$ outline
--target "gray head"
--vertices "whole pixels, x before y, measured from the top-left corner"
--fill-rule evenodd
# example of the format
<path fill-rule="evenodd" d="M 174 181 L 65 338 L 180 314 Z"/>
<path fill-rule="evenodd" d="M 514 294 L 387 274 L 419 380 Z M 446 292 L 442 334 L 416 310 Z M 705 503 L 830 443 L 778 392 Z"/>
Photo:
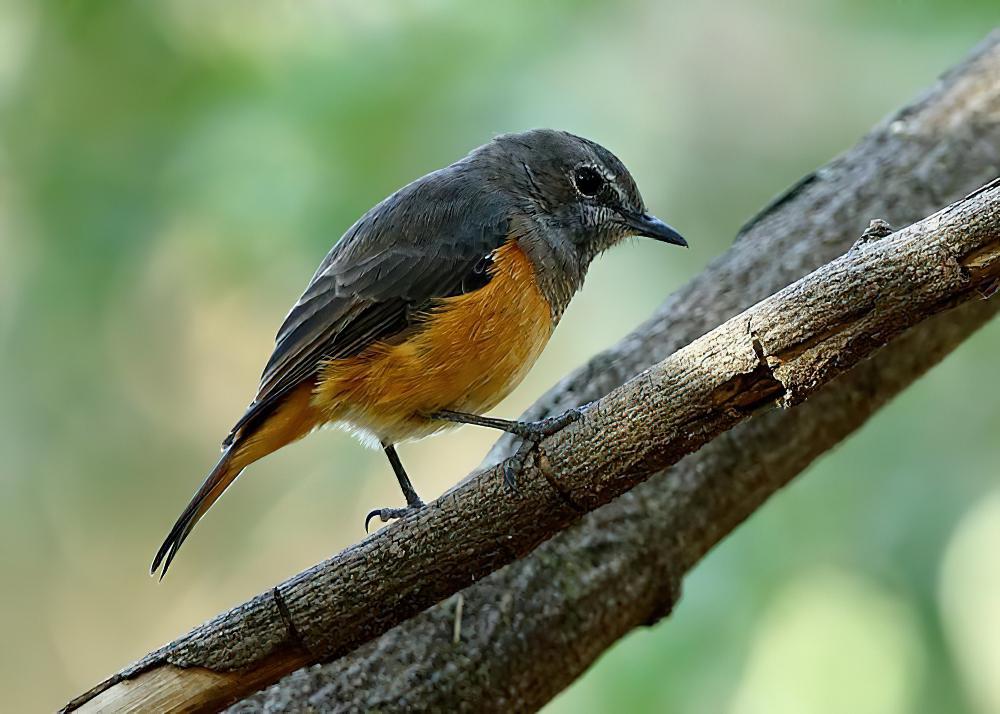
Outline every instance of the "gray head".
<path fill-rule="evenodd" d="M 563 233 L 590 257 L 631 235 L 645 236 L 676 245 L 687 246 L 686 242 L 674 229 L 648 213 L 635 181 L 623 163 L 612 153 L 597 143 L 566 132 L 544 129 L 537 129 L 521 133 L 501 135 L 477 151 L 479 157 L 497 171 L 498 188 L 518 193 L 534 218 L 547 227 Z"/>
<path fill-rule="evenodd" d="M 597 254 L 632 235 L 647 236 L 670 244 L 686 246 L 686 241 L 670 226 L 648 213 L 633 177 L 617 157 L 599 144 L 566 132 L 544 129 L 537 129 L 521 133 L 502 135 L 471 153 L 462 163 L 475 168 L 480 178 L 485 174 L 489 190 L 505 195 L 533 225 L 522 243 L 535 263 L 542 284 L 558 316 L 581 285 L 590 263 Z"/>

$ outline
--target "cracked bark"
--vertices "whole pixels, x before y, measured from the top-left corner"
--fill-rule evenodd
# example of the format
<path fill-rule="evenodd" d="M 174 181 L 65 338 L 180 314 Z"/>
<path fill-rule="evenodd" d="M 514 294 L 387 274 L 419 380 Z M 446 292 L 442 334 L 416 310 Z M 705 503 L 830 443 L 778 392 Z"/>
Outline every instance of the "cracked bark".
<path fill-rule="evenodd" d="M 822 271 L 824 284 L 807 281 L 773 296 L 787 313 L 772 321 L 755 311 L 720 327 L 629 385 L 633 393 L 608 395 L 583 421 L 544 443 L 550 474 L 577 503 L 588 507 L 613 496 L 623 484 L 612 473 L 633 478 L 670 462 L 779 393 L 789 405 L 816 394 L 797 408 L 760 415 L 648 483 L 592 514 L 524 559 L 465 589 L 461 647 L 454 645 L 456 600 L 451 598 L 338 661 L 298 673 L 242 708 L 407 709 L 493 708 L 500 710 L 536 708 L 557 693 L 619 636 L 670 611 L 685 571 L 768 496 L 942 356 L 995 311 L 995 302 L 976 302 L 911 332 L 824 391 L 819 387 L 921 316 L 989 291 L 996 278 L 996 225 L 980 226 L 978 252 L 956 254 L 938 239 L 932 252 L 911 244 L 919 265 L 900 264 L 894 249 L 923 225 L 882 240 L 866 241 Z M 927 95 L 879 127 L 853 150 L 807 179 L 746 227 L 731 250 L 664 305 L 651 321 L 548 394 L 532 412 L 536 417 L 598 396 L 728 316 L 845 250 L 868 218 L 878 214 L 903 225 L 997 173 L 1000 142 L 1000 54 L 995 36 Z M 147 672 L 123 688 L 134 693 L 155 673 L 164 681 L 217 678 L 229 698 L 253 690 L 277 672 L 311 660 L 310 652 L 329 659 L 394 624 L 383 612 L 337 612 L 337 625 L 308 605 L 351 602 L 310 584 L 305 575 L 280 587 L 301 636 L 289 637 L 274 596 L 262 597 L 138 664 L 130 673 Z M 541 536 L 536 528 L 507 541 L 495 531 L 537 526 L 500 503 L 486 523 L 455 506 L 463 496 L 498 505 L 498 475 L 474 478 L 441 499 L 430 532 L 422 518 L 396 526 L 344 553 L 377 568 L 415 546 L 460 551 L 425 564 L 419 580 L 403 579 L 391 596 L 377 600 L 392 614 L 413 613 L 447 593 L 439 583 L 479 575 L 533 547 Z M 534 469 L 522 489 L 544 531 L 577 518 Z M 834 306 L 823 300 L 845 280 L 844 265 L 860 262 L 878 272 Z M 354 572 L 330 563 L 320 567 L 340 573 L 335 586 L 359 591 L 366 606 L 372 596 Z M 253 669 L 227 675 L 181 666 L 236 667 L 257 661 Z M 473 570 L 456 541 L 482 549 Z M 958 216 L 969 225 L 976 223 L 959 208 L 935 220 L 949 225 Z M 721 361 L 707 375 L 696 348 Z M 685 394 L 696 407 L 678 411 L 676 394 Z M 995 189 L 970 200 L 977 205 L 997 199 Z M 114 686 L 90 704 L 98 705 L 123 686 Z M 523 667 L 532 651 L 552 653 Z M 688 383 L 694 376 L 708 380 L 699 392 Z M 591 488 L 580 488 L 581 474 L 592 478 Z M 604 455 L 582 455 L 599 444 Z M 886 284 L 903 290 L 885 297 Z M 421 535 L 399 540 L 411 528 Z"/>

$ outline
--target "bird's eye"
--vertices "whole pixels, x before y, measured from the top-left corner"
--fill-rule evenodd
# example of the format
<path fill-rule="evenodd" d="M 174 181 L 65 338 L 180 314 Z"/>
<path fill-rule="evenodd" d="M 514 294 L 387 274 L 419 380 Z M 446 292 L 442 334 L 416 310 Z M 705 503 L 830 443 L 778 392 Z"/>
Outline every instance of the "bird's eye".
<path fill-rule="evenodd" d="M 576 168 L 573 173 L 573 182 L 578 192 L 584 196 L 589 197 L 595 196 L 601 191 L 605 184 L 605 178 L 597 169 L 591 166 L 584 165 Z"/>

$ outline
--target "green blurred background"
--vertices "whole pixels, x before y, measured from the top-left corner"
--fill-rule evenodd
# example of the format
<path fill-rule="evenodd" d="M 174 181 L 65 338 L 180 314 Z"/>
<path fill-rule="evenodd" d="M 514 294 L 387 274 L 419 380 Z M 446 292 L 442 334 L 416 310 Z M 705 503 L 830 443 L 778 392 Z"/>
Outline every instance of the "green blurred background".
<path fill-rule="evenodd" d="M 198 528 L 163 584 L 147 577 L 148 562 L 166 531 L 215 458 L 220 441 L 251 396 L 277 326 L 329 246 L 360 213 L 401 184 L 457 158 L 496 133 L 539 126 L 564 128 L 596 139 L 618 153 L 636 176 L 651 209 L 681 229 L 694 246 L 686 253 L 639 241 L 601 258 L 536 369 L 496 413 L 515 416 L 557 378 L 618 338 L 727 246 L 739 225 L 772 195 L 843 149 L 980 41 L 1000 15 L 996 2 L 867 1 L 573 2 L 386 2 L 272 1 L 48 2 L 0 0 L 0 576 L 0 678 L 6 711 L 48 710 L 188 628 L 361 538 L 364 512 L 400 500 L 385 459 L 334 431 L 315 436 L 256 465 Z M 688 578 L 684 597 L 672 619 L 626 638 L 548 708 L 550 712 L 1000 712 L 1000 413 L 996 375 L 1000 324 L 992 324 L 754 517 Z M 494 434 L 468 429 L 401 449 L 421 494 L 433 498 L 481 460 Z"/>

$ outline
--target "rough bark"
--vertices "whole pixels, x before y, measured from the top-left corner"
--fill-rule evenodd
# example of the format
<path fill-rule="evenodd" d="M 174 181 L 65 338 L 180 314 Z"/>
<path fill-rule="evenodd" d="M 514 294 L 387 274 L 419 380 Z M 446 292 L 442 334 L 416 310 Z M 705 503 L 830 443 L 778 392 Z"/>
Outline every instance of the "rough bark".
<path fill-rule="evenodd" d="M 917 328 L 797 408 L 758 415 L 547 542 L 532 553 L 334 662 L 299 670 L 275 686 L 233 707 L 238 711 L 404 711 L 524 711 L 537 709 L 572 682 L 620 637 L 669 613 L 678 594 L 676 571 L 706 552 L 812 461 L 863 425 L 870 416 L 959 344 L 997 310 L 996 300 L 968 305 Z M 1000 34 L 996 32 L 922 96 L 881 123 L 855 147 L 792 188 L 742 229 L 733 246 L 625 339 L 558 384 L 526 414 L 534 419 L 595 399 L 704 332 L 849 248 L 869 219 L 879 217 L 904 226 L 1000 174 Z M 453 642 L 458 597 L 463 599 L 460 643 Z M 492 458 L 509 450 L 509 440 L 501 440 Z M 711 510 L 699 506 L 712 499 L 718 504 Z M 712 521 L 712 511 L 726 515 Z"/>
<path fill-rule="evenodd" d="M 963 207 L 879 241 L 866 242 L 844 257 L 686 348 L 598 404 L 578 423 L 543 444 L 547 474 L 530 467 L 518 499 L 503 499 L 496 474 L 474 477 L 451 492 L 422 517 L 391 528 L 319 567 L 319 573 L 333 574 L 337 612 L 315 607 L 320 593 L 303 575 L 206 627 L 213 641 L 184 638 L 131 669 L 139 678 L 114 687 L 90 704 L 106 703 L 115 690 L 134 692 L 155 673 L 251 691 L 279 669 L 341 654 L 406 615 L 534 546 L 545 535 L 694 448 L 776 395 L 794 404 L 916 320 L 969 295 L 973 282 L 985 289 L 996 268 L 996 226 L 982 210 L 971 217 Z M 441 604 L 339 662 L 294 676 L 269 697 L 273 705 L 303 706 L 306 698 L 324 708 L 456 708 L 462 701 L 516 709 L 537 707 L 562 688 L 609 644 L 633 627 L 665 613 L 676 599 L 680 577 L 707 549 L 810 460 L 848 433 L 991 314 L 992 302 L 954 312 L 948 321 L 935 320 L 872 360 L 802 407 L 759 417 L 635 492 L 600 510 L 531 556 L 466 590 L 460 642 L 453 645 L 454 601 Z M 855 149 L 803 183 L 744 230 L 735 247 L 671 300 L 642 329 L 557 388 L 539 410 L 594 396 L 742 307 L 846 249 L 861 220 L 878 214 L 903 223 L 996 172 L 1000 143 L 1000 61 L 996 38 L 921 100 L 877 129 Z M 360 571 L 345 580 L 344 562 L 373 565 L 398 556 L 402 548 L 416 567 L 394 584 L 395 596 L 373 600 Z M 265 664 L 232 675 L 179 669 L 189 665 L 237 667 L 263 658 Z M 518 654 L 525 647 L 557 653 L 527 668 Z M 464 506 L 479 500 L 491 518 L 470 517 Z M 343 606 L 374 601 L 386 604 L 375 613 Z M 996 208 L 996 189 L 969 200 Z M 248 646 L 246 626 L 269 634 Z M 844 305 L 822 298 L 841 294 Z"/>

